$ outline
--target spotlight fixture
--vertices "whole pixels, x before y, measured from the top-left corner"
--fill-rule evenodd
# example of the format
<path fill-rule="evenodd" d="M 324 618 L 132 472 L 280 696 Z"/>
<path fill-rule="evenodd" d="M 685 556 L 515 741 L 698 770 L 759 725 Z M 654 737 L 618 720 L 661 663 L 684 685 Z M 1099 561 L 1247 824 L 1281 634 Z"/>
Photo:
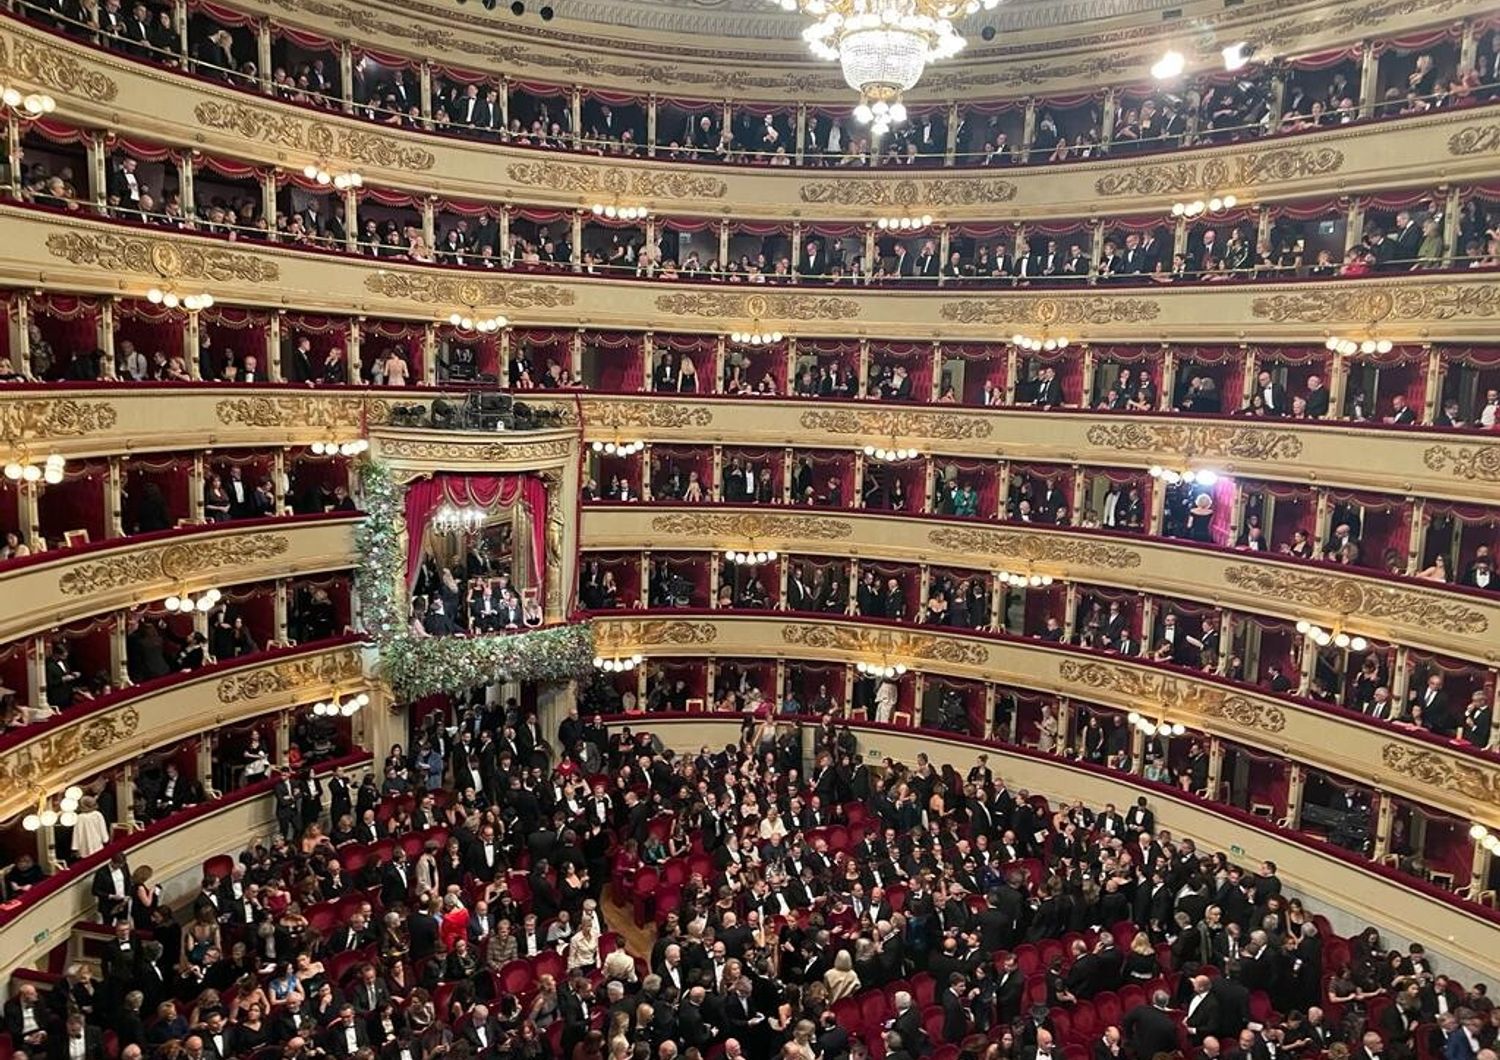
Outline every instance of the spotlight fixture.
<path fill-rule="evenodd" d="M 594 203 L 591 209 L 593 214 L 607 219 L 631 221 L 646 219 L 651 212 L 647 207 L 638 205 L 626 206 L 615 204 L 608 204 Z"/>
<path fill-rule="evenodd" d="M 861 661 L 856 664 L 856 669 L 862 676 L 880 679 L 891 680 L 898 678 L 906 674 L 908 668 L 903 664 L 872 663 Z"/>
<path fill-rule="evenodd" d="M 780 556 L 776 550 L 759 550 L 741 551 L 732 549 L 724 551 L 723 556 L 726 562 L 733 564 L 753 567 L 766 563 L 775 561 Z"/>
<path fill-rule="evenodd" d="M 1065 337 L 1030 336 L 1018 333 L 1012 336 L 1012 344 L 1022 349 L 1035 352 L 1040 351 L 1052 351 L 1065 348 L 1069 345 L 1070 340 Z"/>
<path fill-rule="evenodd" d="M 1357 353 L 1368 355 L 1377 354 L 1388 354 L 1393 348 L 1393 342 L 1388 339 L 1367 338 L 1363 340 L 1355 340 L 1343 337 L 1330 337 L 1325 343 L 1325 347 L 1330 351 L 1345 355 L 1353 355 Z"/>
<path fill-rule="evenodd" d="M 901 231 L 913 231 L 928 227 L 934 223 L 931 215 L 923 215 L 919 216 L 893 217 L 881 217 L 875 223 L 880 230 Z"/>
<path fill-rule="evenodd" d="M 363 453 L 369 449 L 369 442 L 363 438 L 351 441 L 341 442 L 331 440 L 314 442 L 309 448 L 314 455 L 352 457 Z"/>
<path fill-rule="evenodd" d="M 730 341 L 737 344 L 755 346 L 768 345 L 780 342 L 784 337 L 783 333 L 777 330 L 763 329 L 757 319 L 749 330 L 731 332 L 729 336 Z"/>
<path fill-rule="evenodd" d="M 916 448 L 901 448 L 893 447 L 889 448 L 866 445 L 863 450 L 864 454 L 867 458 L 883 462 L 893 463 L 913 459 L 921 455 Z"/>
<path fill-rule="evenodd" d="M 75 785 L 66 788 L 56 810 L 52 806 L 50 800 L 45 793 L 40 794 L 35 811 L 24 816 L 22 823 L 23 829 L 32 833 L 44 827 L 52 827 L 56 825 L 71 827 L 77 822 L 77 812 L 84 794 L 81 788 Z"/>
<path fill-rule="evenodd" d="M 308 164 L 302 171 L 305 177 L 323 186 L 331 185 L 339 190 L 357 189 L 363 186 L 363 177 L 357 172 L 332 172 L 316 164 Z"/>
<path fill-rule="evenodd" d="M 1212 487 L 1219 481 L 1220 473 L 1207 469 L 1192 470 L 1194 469 L 1179 470 L 1153 465 L 1148 472 L 1151 477 L 1161 479 L 1169 485 L 1185 484 L 1207 487 Z"/>
<path fill-rule="evenodd" d="M 49 485 L 56 485 L 62 482 L 66 463 L 65 459 L 61 454 L 53 453 L 39 461 L 23 450 L 4 465 L 3 472 L 6 479 L 30 483 L 43 482 Z"/>
<path fill-rule="evenodd" d="M 336 690 L 330 700 L 317 702 L 312 706 L 311 711 L 314 716 L 325 717 L 351 717 L 361 709 L 369 704 L 371 698 L 365 693 L 360 693 L 342 701 Z"/>
<path fill-rule="evenodd" d="M 198 312 L 212 307 L 215 303 L 213 296 L 207 293 L 182 294 L 171 287 L 165 288 L 153 287 L 147 291 L 146 296 L 148 301 L 155 305 L 161 305 L 171 309 L 181 307 L 190 312 Z"/>
<path fill-rule="evenodd" d="M 1011 572 L 1001 571 L 996 575 L 1004 584 L 1017 589 L 1046 587 L 1052 585 L 1054 581 L 1053 576 L 1044 574 L 1023 574 Z"/>
<path fill-rule="evenodd" d="M 210 588 L 196 597 L 186 591 L 181 591 L 165 598 L 164 605 L 169 612 L 186 614 L 194 612 L 207 613 L 222 599 L 222 593 L 216 588 Z"/>
<path fill-rule="evenodd" d="M 612 442 L 593 441 L 590 447 L 593 452 L 606 455 L 623 456 L 630 456 L 642 451 L 646 444 L 642 441 L 620 442 Z"/>
<path fill-rule="evenodd" d="M 1350 634 L 1336 626 L 1333 631 L 1328 631 L 1306 620 L 1299 620 L 1296 625 L 1296 631 L 1320 647 L 1333 646 L 1342 650 L 1363 651 L 1368 648 L 1368 641 L 1364 637 Z"/>
<path fill-rule="evenodd" d="M 1222 48 L 1221 53 L 1226 71 L 1233 72 L 1240 70 L 1248 64 L 1256 51 L 1256 45 L 1241 41 Z"/>
<path fill-rule="evenodd" d="M 595 656 L 592 663 L 596 669 L 605 673 L 617 673 L 633 671 L 643 663 L 645 657 L 639 653 L 626 657 L 611 657 Z"/>
<path fill-rule="evenodd" d="M 1183 736 L 1186 732 L 1186 728 L 1181 722 L 1169 722 L 1164 719 L 1157 720 L 1133 711 L 1128 714 L 1128 720 L 1131 725 L 1141 731 L 1147 736 Z"/>
<path fill-rule="evenodd" d="M 1186 60 L 1182 53 L 1175 50 L 1168 50 L 1151 68 L 1150 72 L 1156 80 L 1172 80 L 1179 77 L 1184 73 L 1186 66 Z"/>
<path fill-rule="evenodd" d="M 1192 218 L 1205 214 L 1217 214 L 1234 207 L 1238 202 L 1237 196 L 1230 194 L 1219 196 L 1211 196 L 1206 199 L 1175 202 L 1172 208 L 1172 216 Z"/>
<path fill-rule="evenodd" d="M 445 501 L 432 516 L 430 524 L 433 530 L 440 533 L 467 533 L 474 532 L 482 526 L 487 514 L 485 509 L 469 505 L 459 506 Z"/>

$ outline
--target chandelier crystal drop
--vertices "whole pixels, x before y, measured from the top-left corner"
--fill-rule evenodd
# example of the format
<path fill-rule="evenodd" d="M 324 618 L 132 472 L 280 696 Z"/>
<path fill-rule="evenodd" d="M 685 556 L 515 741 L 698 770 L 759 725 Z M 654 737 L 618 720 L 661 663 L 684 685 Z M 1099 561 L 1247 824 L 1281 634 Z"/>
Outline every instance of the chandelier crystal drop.
<path fill-rule="evenodd" d="M 853 116 L 878 136 L 906 120 L 907 112 L 901 97 L 918 83 L 928 64 L 954 57 L 967 43 L 952 21 L 956 18 L 997 7 L 1000 0 L 771 0 L 787 12 L 800 12 L 814 19 L 802 35 L 817 58 L 839 62 L 846 83 L 861 96 Z"/>

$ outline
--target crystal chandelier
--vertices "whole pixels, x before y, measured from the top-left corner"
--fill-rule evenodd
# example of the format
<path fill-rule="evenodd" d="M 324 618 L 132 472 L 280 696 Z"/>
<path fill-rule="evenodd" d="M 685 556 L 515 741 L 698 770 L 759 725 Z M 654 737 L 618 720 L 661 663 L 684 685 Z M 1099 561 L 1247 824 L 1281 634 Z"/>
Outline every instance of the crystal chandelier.
<path fill-rule="evenodd" d="M 773 0 L 785 11 L 803 13 L 816 19 L 802 34 L 816 57 L 840 63 L 846 83 L 861 95 L 853 116 L 880 136 L 907 117 L 902 95 L 918 83 L 928 63 L 953 57 L 965 46 L 966 40 L 955 28 L 952 19 L 998 6 L 999 0 Z"/>

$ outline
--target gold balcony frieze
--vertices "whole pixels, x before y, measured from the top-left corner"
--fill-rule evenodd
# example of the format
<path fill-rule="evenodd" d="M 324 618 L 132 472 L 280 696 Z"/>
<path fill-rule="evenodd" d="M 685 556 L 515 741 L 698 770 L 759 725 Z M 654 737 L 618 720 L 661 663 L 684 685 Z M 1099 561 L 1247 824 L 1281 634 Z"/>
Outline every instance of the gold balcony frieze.
<path fill-rule="evenodd" d="M 1452 748 L 1402 728 L 1361 722 L 1329 709 L 1267 695 L 1257 690 L 1150 663 L 1030 640 L 985 636 L 952 629 L 914 629 L 822 616 L 801 618 L 739 615 L 669 619 L 594 617 L 600 649 L 616 654 L 636 652 L 655 657 L 754 658 L 855 663 L 876 656 L 921 672 L 993 682 L 1010 687 L 1076 698 L 1124 711 L 1170 710 L 1193 730 L 1256 747 L 1262 751 L 1366 783 L 1493 828 L 1500 824 L 1500 762 L 1478 756 L 1464 756 L 1448 769 L 1441 764 L 1454 758 Z M 1416 767 L 1397 771 L 1387 767 L 1393 759 Z"/>
<path fill-rule="evenodd" d="M 1180 597 L 1251 614 L 1344 627 L 1367 637 L 1493 666 L 1500 662 L 1500 596 L 1456 592 L 1435 584 L 1393 580 L 1355 568 L 1299 563 L 1245 551 L 1199 547 L 1166 538 L 1071 529 L 857 511 L 835 515 L 796 509 L 690 509 L 647 505 L 583 507 L 581 547 L 597 551 L 675 550 L 711 552 L 743 546 L 745 541 L 789 555 L 885 560 L 981 571 L 1012 565 L 1067 581 Z"/>

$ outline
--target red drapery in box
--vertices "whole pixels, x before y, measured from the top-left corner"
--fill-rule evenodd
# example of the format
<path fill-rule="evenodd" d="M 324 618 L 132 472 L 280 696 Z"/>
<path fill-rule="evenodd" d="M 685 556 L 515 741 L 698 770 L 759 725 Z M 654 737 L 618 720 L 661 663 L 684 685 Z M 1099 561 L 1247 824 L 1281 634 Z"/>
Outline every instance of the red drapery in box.
<path fill-rule="evenodd" d="M 629 485 L 631 496 L 639 500 L 642 494 L 642 477 L 643 459 L 639 454 L 625 455 L 593 452 L 589 456 L 602 497 L 607 500 L 616 500 L 616 484 L 622 482 Z"/>
<path fill-rule="evenodd" d="M 189 458 L 156 457 L 127 457 L 124 466 L 124 519 L 127 530 L 134 527 L 138 533 L 170 528 L 190 519 L 192 512 L 189 489 L 193 460 Z M 160 516 L 162 506 L 166 515 L 166 526 L 152 525 L 152 520 Z M 160 507 L 152 495 L 158 491 L 160 495 Z"/>
<path fill-rule="evenodd" d="M 707 553 L 677 554 L 656 552 L 652 554 L 651 578 L 656 579 L 667 577 L 680 579 L 688 585 L 689 606 L 705 608 L 710 606 L 712 593 L 711 580 L 711 565 Z M 667 593 L 667 588 L 656 585 L 654 590 L 659 594 Z"/>
<path fill-rule="evenodd" d="M 942 479 L 949 468 L 956 470 L 957 474 L 954 484 L 958 486 L 972 486 L 976 491 L 978 498 L 977 517 L 991 519 L 997 516 L 1000 474 L 998 465 L 991 461 L 958 459 L 945 457 L 935 460 L 935 477 Z"/>
<path fill-rule="evenodd" d="M 1394 553 L 1398 566 L 1404 570 L 1410 531 L 1410 512 L 1402 498 L 1392 495 L 1328 490 L 1328 496 L 1333 506 L 1332 527 L 1354 518 L 1359 521 L 1354 533 L 1360 544 L 1359 566 L 1384 569 L 1387 553 Z"/>
<path fill-rule="evenodd" d="M 867 509 L 915 514 L 922 511 L 926 489 L 925 462 L 921 460 L 909 460 L 893 463 L 868 458 L 865 462 L 862 503 Z M 895 492 L 899 483 L 900 493 Z"/>
<path fill-rule="evenodd" d="M 1236 529 L 1233 525 L 1233 501 L 1235 493 L 1235 483 L 1227 476 L 1220 476 L 1211 489 L 1214 507 L 1214 512 L 1210 522 L 1211 541 L 1220 545 L 1233 545 Z"/>
<path fill-rule="evenodd" d="M 351 579 L 345 575 L 335 575 L 322 578 L 307 578 L 294 580 L 289 583 L 289 597 L 293 602 L 310 600 L 315 591 L 321 590 L 326 593 L 334 608 L 334 632 L 348 631 L 352 618 Z"/>
<path fill-rule="evenodd" d="M 928 675 L 925 696 L 930 702 L 939 703 L 944 693 L 955 694 L 962 701 L 969 734 L 980 736 L 986 732 L 985 704 L 985 686 L 979 682 L 962 680 L 933 675 Z M 918 723 L 922 724 L 920 716 Z"/>
<path fill-rule="evenodd" d="M 723 451 L 723 466 L 726 477 L 734 460 L 738 460 L 742 467 L 753 470 L 758 490 L 768 471 L 771 488 L 771 503 L 781 503 L 785 470 L 785 450 L 777 448 L 726 447 Z"/>
<path fill-rule="evenodd" d="M 808 501 L 804 491 L 799 497 L 796 487 L 798 473 L 802 468 L 804 459 L 810 471 L 812 496 L 814 504 L 842 508 L 850 507 L 854 496 L 854 458 L 852 453 L 831 452 L 822 450 L 805 450 L 794 453 L 793 484 L 792 504 L 806 505 Z M 830 486 L 830 482 L 837 482 L 837 493 Z M 836 504 L 830 503 L 836 495 L 838 500 Z"/>
<path fill-rule="evenodd" d="M 246 356 L 257 357 L 258 381 L 264 381 L 270 367 L 270 324 L 268 314 L 231 307 L 215 307 L 200 313 L 200 333 L 208 339 L 220 359 L 231 359 L 243 371 Z"/>
<path fill-rule="evenodd" d="M 31 706 L 29 691 L 29 668 L 27 658 L 28 649 L 34 642 L 28 639 L 0 647 L 0 686 L 14 693 L 17 703 Z"/>
<path fill-rule="evenodd" d="M 394 348 L 407 362 L 408 385 L 420 382 L 423 377 L 423 360 L 426 330 L 424 325 L 400 321 L 380 320 L 366 320 L 361 325 L 361 359 L 364 375 L 368 378 L 377 357 L 387 350 Z"/>
<path fill-rule="evenodd" d="M 275 636 L 275 587 L 268 585 L 252 585 L 231 588 L 224 591 L 223 601 L 228 607 L 228 616 L 231 622 L 236 617 L 242 618 L 245 626 L 258 647 L 263 649 Z"/>
<path fill-rule="evenodd" d="M 901 366 L 905 368 L 911 381 L 911 401 L 925 403 L 931 400 L 933 352 L 932 343 L 870 342 L 871 379 L 876 378 L 882 368 Z"/>
<path fill-rule="evenodd" d="M 1243 376 L 1244 351 L 1235 346 L 1194 346 L 1176 348 L 1177 370 L 1177 398 L 1185 393 L 1188 382 L 1194 377 L 1207 377 L 1213 380 L 1223 413 L 1234 412 L 1245 401 Z"/>
<path fill-rule="evenodd" d="M 1298 672 L 1300 653 L 1307 645 L 1304 637 L 1296 632 L 1291 624 L 1277 620 L 1264 620 L 1252 615 L 1238 615 L 1237 619 L 1248 629 L 1252 627 L 1259 630 L 1259 649 L 1257 665 L 1252 668 L 1246 659 L 1245 680 L 1265 682 L 1269 677 L 1270 666 L 1276 665 L 1285 676 L 1293 679 Z"/>
<path fill-rule="evenodd" d="M 605 573 L 612 575 L 616 589 L 616 606 L 622 608 L 635 608 L 641 604 L 643 588 L 641 584 L 639 559 L 637 555 L 629 553 L 592 553 L 589 558 L 596 561 L 599 566 L 601 580 Z"/>
<path fill-rule="evenodd" d="M 628 333 L 590 331 L 583 333 L 582 340 L 586 372 L 591 360 L 597 369 L 597 387 L 607 392 L 630 393 L 645 391 L 645 371 L 641 336 Z"/>
<path fill-rule="evenodd" d="M 685 490 L 695 474 L 705 502 L 712 499 L 712 452 L 705 447 L 655 445 L 651 449 L 650 471 L 653 490 L 653 499 L 661 501 L 681 499 L 680 491 Z M 678 485 L 678 491 L 673 490 L 674 480 Z"/>
<path fill-rule="evenodd" d="M 59 629 L 56 638 L 66 643 L 70 664 L 83 674 L 84 681 L 97 674 L 109 674 L 111 670 L 111 634 L 118 619 L 113 614 L 87 621 L 70 624 Z"/>
<path fill-rule="evenodd" d="M 1082 356 L 1070 346 L 1053 351 L 1040 351 L 1027 354 L 1025 361 L 1031 371 L 1023 371 L 1022 378 L 1035 379 L 1043 366 L 1054 368 L 1064 406 L 1080 406 L 1083 402 L 1082 386 L 1083 380 Z M 1023 395 L 1018 387 L 1018 399 Z"/>
<path fill-rule="evenodd" d="M 116 304 L 115 317 L 116 353 L 121 362 L 122 378 L 126 353 L 123 342 L 131 342 L 137 351 L 145 355 L 149 369 L 156 353 L 160 352 L 169 359 L 187 356 L 184 348 L 186 312 L 132 299 L 121 299 Z"/>
<path fill-rule="evenodd" d="M 460 506 L 475 506 L 491 510 L 508 507 L 519 502 L 530 521 L 531 553 L 531 585 L 540 589 L 545 583 L 547 503 L 545 486 L 540 477 L 531 474 L 481 475 L 440 474 L 415 481 L 406 488 L 405 512 L 408 535 L 407 581 L 411 584 L 420 565 L 424 533 L 434 512 L 445 502 Z"/>
<path fill-rule="evenodd" d="M 727 355 L 722 389 L 724 393 L 739 392 L 746 388 L 758 390 L 769 377 L 771 394 L 780 395 L 787 393 L 787 345 L 785 341 L 768 345 L 755 346 L 730 343 Z"/>
<path fill-rule="evenodd" d="M 942 347 L 943 361 L 956 360 L 963 362 L 963 384 L 960 399 L 964 405 L 984 405 L 986 401 L 986 383 L 997 404 L 1003 400 L 1006 382 L 1007 352 L 1005 344 L 943 342 Z"/>
<path fill-rule="evenodd" d="M 501 386 L 508 385 L 508 380 L 501 379 L 500 352 L 500 337 L 498 332 L 480 333 L 463 331 L 449 324 L 438 324 L 438 342 L 448 344 L 450 349 L 457 347 L 473 350 L 475 370 L 479 377 L 498 381 Z"/>
<path fill-rule="evenodd" d="M 245 27 L 254 26 L 258 20 L 257 16 L 221 6 L 208 0 L 189 0 L 189 11 L 200 12 L 225 27 Z"/>
<path fill-rule="evenodd" d="M 1053 586 L 1033 587 L 1010 591 L 1023 593 L 1024 605 L 1023 635 L 1039 636 L 1045 631 L 1047 618 L 1056 618 L 1060 627 L 1064 622 L 1066 611 L 1066 587 L 1056 582 Z"/>
<path fill-rule="evenodd" d="M 73 357 L 86 354 L 99 348 L 98 321 L 98 304 L 95 300 L 63 295 L 45 293 L 32 295 L 30 301 L 31 319 L 51 348 L 54 362 L 48 378 L 60 378 L 64 376 Z"/>
<path fill-rule="evenodd" d="M 37 501 L 39 522 L 43 536 L 54 546 L 64 547 L 66 533 L 85 530 L 89 542 L 103 541 L 107 535 L 106 488 L 108 476 L 108 463 L 104 460 L 91 460 L 75 464 L 71 463 L 65 468 L 63 482 L 56 485 L 41 484 Z"/>

